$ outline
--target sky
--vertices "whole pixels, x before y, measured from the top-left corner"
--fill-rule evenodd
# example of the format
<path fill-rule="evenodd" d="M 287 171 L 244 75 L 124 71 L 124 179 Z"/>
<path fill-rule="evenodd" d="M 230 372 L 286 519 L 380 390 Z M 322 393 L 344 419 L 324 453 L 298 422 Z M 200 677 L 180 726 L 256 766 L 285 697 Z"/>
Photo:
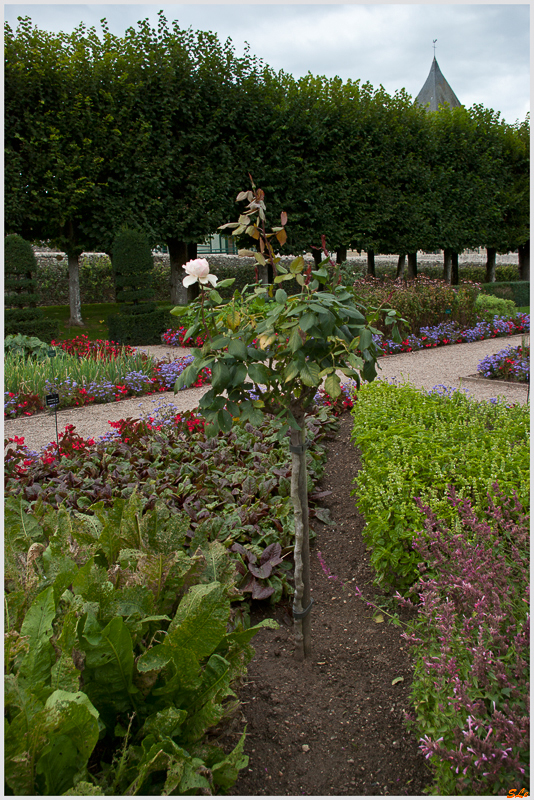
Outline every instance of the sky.
<path fill-rule="evenodd" d="M 372 83 L 377 90 L 381 84 L 389 94 L 404 88 L 414 99 L 428 77 L 434 53 L 442 72 L 463 105 L 469 107 L 476 103 L 499 112 L 507 123 L 523 121 L 530 107 L 530 4 L 429 4 L 259 3 L 249 0 L 245 3 L 137 4 L 4 4 L 4 19 L 15 29 L 18 16 L 29 16 L 34 24 L 45 30 L 71 32 L 80 22 L 101 32 L 100 21 L 105 16 L 112 34 L 119 36 L 140 20 L 148 18 L 153 27 L 157 27 L 157 12 L 162 9 L 169 23 L 176 19 L 181 27 L 215 32 L 221 41 L 231 38 L 237 55 L 242 55 L 245 41 L 250 45 L 250 50 L 276 71 L 283 70 L 298 78 L 308 73 Z"/>

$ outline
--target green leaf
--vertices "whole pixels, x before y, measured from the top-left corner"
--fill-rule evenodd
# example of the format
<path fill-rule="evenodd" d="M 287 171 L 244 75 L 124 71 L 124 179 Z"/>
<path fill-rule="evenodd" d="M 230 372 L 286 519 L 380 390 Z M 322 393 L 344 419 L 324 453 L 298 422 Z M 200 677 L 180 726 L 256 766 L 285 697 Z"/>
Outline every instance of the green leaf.
<path fill-rule="evenodd" d="M 220 583 L 214 582 L 207 585 L 196 585 L 182 598 L 175 616 L 169 628 L 165 642 L 166 646 L 184 648 L 193 652 L 198 659 L 211 655 L 217 647 L 221 639 L 226 634 L 226 626 L 230 609 L 230 603 L 223 588 Z"/>
<path fill-rule="evenodd" d="M 79 647 L 85 654 L 84 679 L 84 689 L 93 703 L 100 711 L 107 726 L 117 713 L 129 712 L 135 705 L 135 696 L 138 692 L 132 681 L 134 662 L 132 639 L 128 628 L 121 617 L 115 617 L 103 630 L 98 631 L 98 623 L 89 613 L 86 618 L 81 618 L 78 627 Z"/>
<path fill-rule="evenodd" d="M 76 785 L 76 787 L 67 791 L 63 792 L 62 796 L 105 796 L 105 792 L 93 784 L 87 781 L 79 781 Z"/>
<path fill-rule="evenodd" d="M 316 315 L 311 312 L 307 312 L 303 314 L 299 321 L 300 328 L 304 331 L 307 331 L 316 324 Z"/>
<path fill-rule="evenodd" d="M 212 654 L 209 659 L 203 671 L 202 684 L 192 703 L 188 708 L 188 720 L 183 729 L 183 736 L 186 743 L 199 741 L 204 735 L 206 730 L 218 724 L 225 712 L 221 702 L 226 696 L 235 694 L 230 688 L 230 683 L 232 676 L 229 662 L 219 654 Z"/>
<path fill-rule="evenodd" d="M 235 282 L 236 278 L 228 278 L 217 282 L 217 288 L 226 288 L 230 286 Z"/>
<path fill-rule="evenodd" d="M 359 347 L 361 351 L 367 350 L 372 343 L 372 334 L 368 328 L 364 328 L 360 334 L 360 338 Z"/>
<path fill-rule="evenodd" d="M 188 313 L 190 309 L 188 305 L 183 305 L 185 306 L 177 306 L 173 308 L 170 312 L 171 315 L 179 317 Z"/>
<path fill-rule="evenodd" d="M 266 366 L 262 364 L 248 364 L 248 374 L 251 380 L 256 384 L 264 385 L 269 383 L 270 377 L 270 372 Z"/>
<path fill-rule="evenodd" d="M 306 361 L 300 371 L 300 378 L 305 385 L 311 387 L 320 385 L 321 382 L 319 366 L 315 362 Z"/>
<path fill-rule="evenodd" d="M 295 361 L 291 361 L 283 370 L 281 376 L 283 381 L 286 383 L 292 380 L 298 376 L 300 368 L 298 363 Z"/>
<path fill-rule="evenodd" d="M 297 256 L 291 263 L 289 268 L 291 273 L 294 275 L 301 273 L 305 265 L 304 260 L 302 256 Z"/>
<path fill-rule="evenodd" d="M 376 370 L 375 361 L 373 360 L 366 360 L 362 372 L 362 376 L 365 380 L 369 382 L 373 381 L 377 374 Z"/>
<path fill-rule="evenodd" d="M 281 305 L 285 305 L 288 296 L 286 292 L 282 289 L 278 289 L 275 294 L 275 301 Z"/>
<path fill-rule="evenodd" d="M 176 393 L 183 388 L 187 388 L 195 382 L 201 369 L 195 362 L 189 364 L 186 368 L 178 377 L 174 386 L 174 393 Z"/>
<path fill-rule="evenodd" d="M 237 745 L 232 752 L 221 761 L 217 762 L 211 767 L 211 771 L 215 785 L 225 793 L 233 786 L 237 779 L 240 770 L 246 768 L 249 762 L 249 757 L 243 753 L 246 736 L 246 728 Z"/>
<path fill-rule="evenodd" d="M 50 678 L 50 669 L 55 660 L 53 647 L 50 641 L 53 632 L 52 625 L 56 613 L 53 586 L 50 586 L 36 597 L 25 617 L 20 630 L 21 636 L 28 636 L 28 650 L 21 661 L 19 673 L 19 679 L 30 687 L 43 682 L 48 682 Z"/>
<path fill-rule="evenodd" d="M 233 419 L 230 413 L 227 410 L 223 409 L 218 412 L 217 417 L 219 427 L 224 433 L 228 433 L 231 431 L 233 424 Z"/>
<path fill-rule="evenodd" d="M 212 289 L 209 293 L 209 298 L 214 302 L 219 305 L 223 304 L 223 299 L 216 289 Z"/>
<path fill-rule="evenodd" d="M 172 658 L 172 650 L 164 645 L 155 645 L 144 652 L 138 659 L 136 663 L 136 666 L 139 672 L 160 671 Z"/>
<path fill-rule="evenodd" d="M 245 382 L 247 375 L 247 367 L 244 363 L 239 363 L 232 368 L 230 381 L 227 388 L 240 387 Z"/>
<path fill-rule="evenodd" d="M 232 376 L 229 369 L 226 365 L 223 360 L 217 360 L 212 367 L 212 378 L 211 382 L 213 390 L 218 393 L 225 389 L 230 384 Z"/>
<path fill-rule="evenodd" d="M 178 736 L 181 727 L 187 716 L 187 711 L 184 709 L 178 709 L 173 707 L 169 707 L 152 715 L 144 722 L 143 731 L 147 734 L 153 734 L 156 738 L 169 737 L 173 738 Z"/>
<path fill-rule="evenodd" d="M 331 526 L 335 524 L 331 516 L 330 508 L 315 508 L 315 516 L 324 523 Z"/>
<path fill-rule="evenodd" d="M 289 339 L 289 348 L 293 353 L 300 349 L 303 345 L 303 342 L 299 326 L 298 324 L 292 328 L 291 333 Z"/>
<path fill-rule="evenodd" d="M 246 362 L 248 355 L 246 346 L 241 339 L 232 339 L 228 345 L 228 350 L 229 354 Z"/>
<path fill-rule="evenodd" d="M 331 373 L 326 379 L 324 388 L 328 395 L 333 399 L 337 398 L 341 394 L 340 377 L 335 373 Z"/>
<path fill-rule="evenodd" d="M 215 337 L 211 343 L 207 342 L 211 349 L 212 350 L 218 350 L 228 346 L 232 340 L 226 336 L 221 335 Z"/>
<path fill-rule="evenodd" d="M 20 630 L 21 636 L 28 636 L 30 648 L 43 642 L 47 642 L 52 634 L 52 623 L 56 613 L 55 609 L 54 594 L 53 587 L 50 586 L 38 595 L 32 604 L 25 617 Z"/>

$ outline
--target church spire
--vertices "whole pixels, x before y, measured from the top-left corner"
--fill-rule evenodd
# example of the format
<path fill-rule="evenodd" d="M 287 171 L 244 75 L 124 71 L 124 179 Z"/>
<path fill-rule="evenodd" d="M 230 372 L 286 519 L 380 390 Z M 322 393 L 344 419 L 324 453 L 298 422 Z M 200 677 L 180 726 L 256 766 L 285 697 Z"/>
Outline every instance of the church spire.
<path fill-rule="evenodd" d="M 459 107 L 461 104 L 454 92 L 444 77 L 440 69 L 435 56 L 435 46 L 437 39 L 433 41 L 434 51 L 434 55 L 430 71 L 426 81 L 416 98 L 416 102 L 426 107 L 428 111 L 437 111 L 440 105 L 447 103 L 452 107 Z"/>

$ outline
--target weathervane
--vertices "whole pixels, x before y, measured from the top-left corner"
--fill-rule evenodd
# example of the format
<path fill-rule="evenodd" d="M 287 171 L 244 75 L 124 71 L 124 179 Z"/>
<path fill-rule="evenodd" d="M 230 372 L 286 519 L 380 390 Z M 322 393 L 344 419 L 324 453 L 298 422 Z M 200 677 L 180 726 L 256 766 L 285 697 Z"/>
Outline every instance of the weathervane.
<path fill-rule="evenodd" d="M 434 39 L 433 41 L 434 55 L 434 59 L 435 57 L 435 52 L 437 39 Z"/>

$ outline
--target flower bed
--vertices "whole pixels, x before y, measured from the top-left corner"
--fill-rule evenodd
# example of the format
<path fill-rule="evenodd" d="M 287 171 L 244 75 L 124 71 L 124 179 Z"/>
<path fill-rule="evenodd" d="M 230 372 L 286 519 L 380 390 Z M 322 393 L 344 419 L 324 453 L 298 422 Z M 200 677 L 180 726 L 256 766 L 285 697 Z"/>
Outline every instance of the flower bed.
<path fill-rule="evenodd" d="M 504 318 L 495 316 L 492 322 L 480 321 L 472 328 L 461 330 L 456 322 L 445 322 L 433 327 L 421 327 L 420 336 L 410 335 L 399 344 L 376 335 L 374 337 L 375 341 L 380 343 L 385 355 L 389 355 L 426 349 L 453 344 L 470 343 L 477 341 L 526 333 L 530 332 L 530 318 L 528 314 L 518 313 L 515 319 Z"/>
<path fill-rule="evenodd" d="M 416 618 L 405 635 L 415 651 L 416 663 L 412 694 L 416 717 L 408 717 L 420 735 L 420 748 L 434 770 L 436 786 L 434 793 L 442 795 L 506 795 L 511 788 L 528 787 L 529 733 L 529 519 L 518 499 L 506 497 L 494 483 L 482 513 L 477 514 L 470 499 L 461 500 L 451 488 L 447 500 L 458 509 L 459 525 L 451 529 L 419 500 L 419 507 L 425 515 L 425 532 L 417 535 L 412 544 L 427 565 L 415 589 L 420 600 Z M 412 604 L 397 595 L 402 604 Z"/>
<path fill-rule="evenodd" d="M 171 391 L 177 378 L 193 360 L 192 355 L 170 361 L 155 361 L 151 376 L 136 370 L 128 372 L 120 382 L 100 380 L 80 384 L 68 377 L 56 384 L 56 390 L 60 396 L 60 408 L 86 405 L 90 403 L 104 403 L 117 401 L 129 397 Z M 374 340 L 381 343 L 384 356 L 454 344 L 527 333 L 530 329 L 530 316 L 519 312 L 515 320 L 494 317 L 493 322 L 480 322 L 471 329 L 460 331 L 456 323 L 443 323 L 433 328 L 421 328 L 421 337 L 409 336 L 400 345 L 376 335 Z M 67 353 L 86 359 L 106 361 L 117 359 L 119 355 L 132 355 L 135 349 L 127 347 L 120 350 L 115 343 L 106 341 L 90 342 L 85 335 L 55 344 Z M 43 397 L 32 391 L 4 392 L 4 418 L 13 418 L 23 415 L 29 416 L 43 410 Z M 188 346 L 202 346 L 204 341 L 201 337 L 185 340 L 186 328 L 169 329 L 163 337 L 166 344 L 177 347 Z M 211 377 L 208 369 L 203 371 L 192 386 L 199 387 L 209 382 Z M 334 404 L 338 406 L 349 401 L 346 393 Z M 141 354 L 146 363 L 150 359 L 146 354 Z"/>
<path fill-rule="evenodd" d="M 502 380 L 512 382 L 529 383 L 529 367 L 530 347 L 521 345 L 516 347 L 509 347 L 504 349 L 493 355 L 489 355 L 480 361 L 476 370 L 485 378 Z"/>
<path fill-rule="evenodd" d="M 11 379 L 15 390 L 15 384 L 22 387 L 15 391 L 4 391 L 4 418 L 13 418 L 23 415 L 29 416 L 44 409 L 44 395 L 54 392 L 60 396 L 59 408 L 82 406 L 94 403 L 108 403 L 127 398 L 172 390 L 177 378 L 193 360 L 192 356 L 181 357 L 170 362 L 163 360 L 158 361 L 142 353 L 136 353 L 133 348 L 119 348 L 114 343 L 85 341 L 87 337 L 77 337 L 73 340 L 67 340 L 57 345 L 73 360 L 70 366 L 61 361 L 58 375 L 52 380 L 54 374 L 52 365 L 41 363 L 37 365 L 19 363 L 13 366 L 14 371 L 19 368 L 20 378 Z M 193 386 L 198 387 L 210 382 L 211 374 L 206 368 L 199 375 Z M 117 367 L 113 370 L 104 370 L 106 366 Z M 5 383 L 8 378 L 6 369 Z M 128 360 L 132 365 L 128 369 Z"/>

